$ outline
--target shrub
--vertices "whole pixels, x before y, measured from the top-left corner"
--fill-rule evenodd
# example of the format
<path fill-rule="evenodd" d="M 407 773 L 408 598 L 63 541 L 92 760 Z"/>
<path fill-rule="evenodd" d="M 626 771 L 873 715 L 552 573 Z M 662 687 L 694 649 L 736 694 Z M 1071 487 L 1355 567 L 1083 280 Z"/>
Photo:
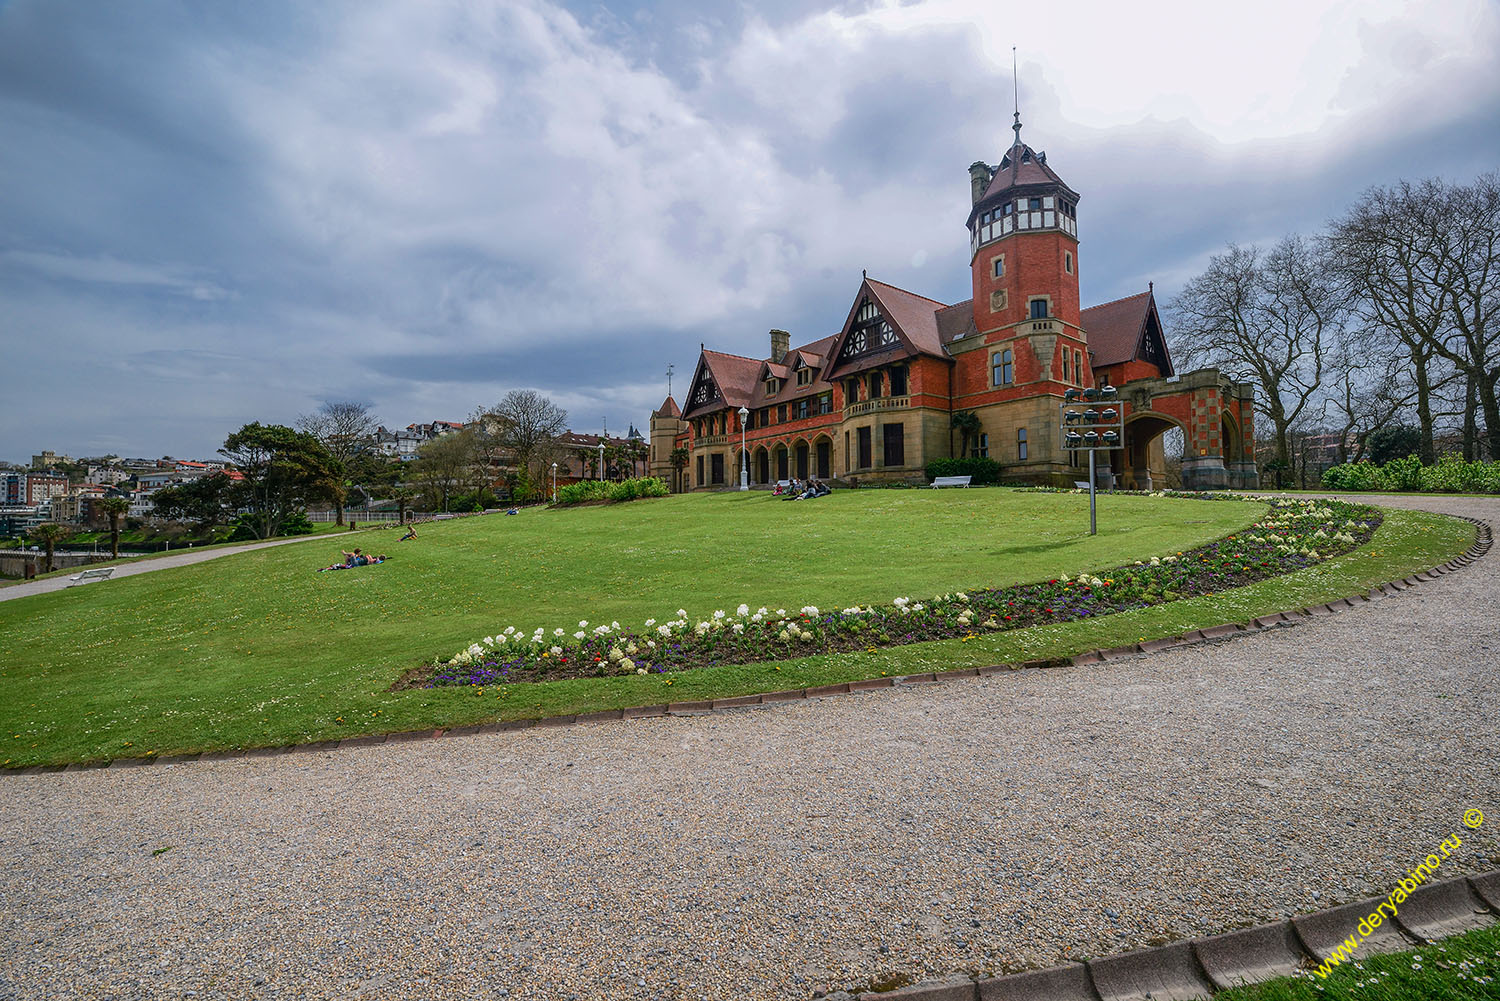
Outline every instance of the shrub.
<path fill-rule="evenodd" d="M 1379 490 L 1414 492 L 1455 492 L 1500 493 L 1500 462 L 1470 462 L 1452 454 L 1443 455 L 1433 466 L 1423 467 L 1414 455 L 1377 465 L 1368 461 L 1337 465 L 1325 470 L 1321 481 L 1323 488 L 1333 490 L 1364 491 Z"/>
<path fill-rule="evenodd" d="M 566 506 L 596 500 L 606 500 L 612 502 L 621 502 L 645 498 L 667 496 L 670 492 L 664 482 L 657 478 L 639 478 L 615 482 L 587 480 L 563 486 L 558 489 L 557 506 Z"/>
<path fill-rule="evenodd" d="M 1385 489 L 1394 491 L 1409 492 L 1422 490 L 1423 468 L 1420 459 L 1415 455 L 1407 455 L 1406 457 L 1392 460 L 1380 467 Z"/>
<path fill-rule="evenodd" d="M 1383 488 L 1383 481 L 1379 467 L 1367 461 L 1362 461 L 1355 463 L 1346 463 L 1334 466 L 1324 471 L 1321 482 L 1324 489 L 1358 491 L 1378 490 Z"/>
<path fill-rule="evenodd" d="M 929 482 L 941 476 L 971 476 L 973 485 L 993 484 L 998 481 L 1001 470 L 1000 464 L 994 459 L 979 457 L 945 458 L 932 460 L 927 464 L 925 472 Z"/>

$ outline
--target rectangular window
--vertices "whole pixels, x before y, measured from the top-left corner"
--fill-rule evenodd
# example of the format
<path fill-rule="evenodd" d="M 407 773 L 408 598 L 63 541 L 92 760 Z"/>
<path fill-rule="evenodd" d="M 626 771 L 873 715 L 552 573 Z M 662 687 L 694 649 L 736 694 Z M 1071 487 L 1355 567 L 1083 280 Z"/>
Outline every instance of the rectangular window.
<path fill-rule="evenodd" d="M 1017 453 L 1019 461 L 1025 461 L 1028 457 L 1028 451 L 1027 428 L 1019 428 L 1017 431 Z"/>
<path fill-rule="evenodd" d="M 711 465 L 712 483 L 720 485 L 724 484 L 724 456 L 720 453 L 716 453 L 711 456 Z"/>
<path fill-rule="evenodd" d="M 858 468 L 864 469 L 873 466 L 872 447 L 872 428 L 865 426 L 857 429 L 858 441 Z"/>
<path fill-rule="evenodd" d="M 773 378 L 765 380 L 765 395 L 769 397 L 775 395 L 777 391 L 777 380 Z"/>
<path fill-rule="evenodd" d="M 745 430 L 753 430 L 755 427 L 755 411 L 750 411 L 747 416 L 745 423 Z"/>
<path fill-rule="evenodd" d="M 1013 384 L 1014 379 L 1013 366 L 1013 354 L 1011 349 L 1005 349 L 992 356 L 992 380 L 995 387 Z"/>
<path fill-rule="evenodd" d="M 873 400 L 882 396 L 880 372 L 871 372 L 868 378 L 868 397 Z"/>
<path fill-rule="evenodd" d="M 1000 255 L 993 259 L 992 264 L 992 276 L 997 279 L 1003 277 L 1005 272 L 1004 255 Z"/>
<path fill-rule="evenodd" d="M 1036 212 L 1042 208 L 1042 203 L 1039 197 L 1029 198 L 1029 209 Z"/>
<path fill-rule="evenodd" d="M 908 369 L 902 365 L 891 369 L 889 374 L 890 382 L 890 396 L 906 396 L 908 391 Z"/>
<path fill-rule="evenodd" d="M 797 401 L 796 406 L 796 419 L 804 419 L 808 417 L 810 413 L 809 405 L 810 401 L 804 398 Z"/>
<path fill-rule="evenodd" d="M 1069 252 L 1065 252 L 1065 269 L 1068 274 L 1073 274 L 1073 255 Z"/>
<path fill-rule="evenodd" d="M 1041 319 L 1048 317 L 1048 304 L 1046 299 L 1031 299 L 1029 306 L 1031 319 Z"/>
<path fill-rule="evenodd" d="M 975 449 L 975 456 L 982 458 L 988 457 L 988 434 L 981 432 L 977 438 L 977 443 Z"/>
<path fill-rule="evenodd" d="M 846 466 L 846 473 L 852 470 L 853 456 L 850 449 L 850 432 L 846 430 L 844 433 L 844 439 Z"/>
<path fill-rule="evenodd" d="M 696 459 L 696 485 L 700 486 L 704 485 L 704 457 L 700 454 Z"/>
<path fill-rule="evenodd" d="M 785 404 L 780 404 L 777 409 L 777 423 L 785 423 L 787 419 L 787 408 Z"/>
<path fill-rule="evenodd" d="M 832 392 L 826 392 L 818 396 L 818 414 L 823 415 L 829 414 L 833 411 Z"/>
<path fill-rule="evenodd" d="M 1070 382 L 1069 375 L 1070 361 L 1072 352 L 1065 348 L 1062 353 L 1062 374 L 1064 382 Z"/>
<path fill-rule="evenodd" d="M 1004 216 L 1008 216 L 1012 214 L 1013 210 L 1013 203 L 1008 202 L 1003 205 L 1002 210 Z"/>
<path fill-rule="evenodd" d="M 810 368 L 803 368 L 798 371 L 797 376 L 797 383 L 799 386 L 812 384 L 813 378 L 813 370 Z"/>
<path fill-rule="evenodd" d="M 883 425 L 883 458 L 885 467 L 900 467 L 905 465 L 904 456 L 904 425 L 898 423 Z"/>
<path fill-rule="evenodd" d="M 762 428 L 770 424 L 770 408 L 761 408 L 760 415 L 759 424 Z"/>

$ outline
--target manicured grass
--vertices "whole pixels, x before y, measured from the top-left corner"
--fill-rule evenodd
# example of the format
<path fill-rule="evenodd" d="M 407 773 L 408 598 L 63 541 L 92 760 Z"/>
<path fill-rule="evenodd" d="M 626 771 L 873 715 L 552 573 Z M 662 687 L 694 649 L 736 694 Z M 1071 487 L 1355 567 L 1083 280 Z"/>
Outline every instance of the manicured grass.
<path fill-rule="evenodd" d="M 1406 1001 L 1410 999 L 1441 999 L 1445 1001 L 1480 1001 L 1500 997 L 1500 926 L 1491 926 L 1408 952 L 1362 957 L 1352 964 L 1341 965 L 1324 979 L 1313 975 L 1284 978 L 1252 986 L 1237 988 L 1216 995 L 1216 1001 Z"/>
<path fill-rule="evenodd" d="M 401 671 L 511 623 L 525 629 L 665 616 L 681 607 L 698 616 L 738 604 L 835 607 L 1095 570 L 1212 541 L 1257 519 L 1263 505 L 1112 496 L 1101 504 L 1100 536 L 1086 536 L 1087 497 L 988 490 L 845 492 L 813 502 L 784 502 L 762 494 L 677 497 L 617 506 L 497 515 L 421 527 L 416 543 L 384 545 L 395 557 L 382 566 L 320 574 L 311 571 L 336 557 L 337 542 L 242 553 L 221 561 L 0 603 L 0 760 L 8 766 L 276 744 L 810 686 L 864 677 L 947 669 L 1071 653 L 1338 597 L 1447 559 L 1472 540 L 1472 526 L 1437 516 L 1391 511 L 1374 545 L 1307 571 L 1224 594 L 1084 622 L 864 653 L 814 657 L 772 665 L 734 665 L 670 675 L 585 679 L 491 689 L 386 691 Z"/>

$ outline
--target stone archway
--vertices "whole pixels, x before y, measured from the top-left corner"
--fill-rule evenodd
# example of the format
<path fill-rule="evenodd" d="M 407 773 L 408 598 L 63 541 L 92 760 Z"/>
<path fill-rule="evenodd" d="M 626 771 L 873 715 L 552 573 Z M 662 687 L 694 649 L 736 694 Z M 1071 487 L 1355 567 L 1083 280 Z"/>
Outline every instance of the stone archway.
<path fill-rule="evenodd" d="M 789 467 L 789 453 L 785 443 L 778 443 L 774 447 L 775 481 L 790 480 Z"/>
<path fill-rule="evenodd" d="M 1119 474 L 1121 487 L 1127 490 L 1158 490 L 1167 487 L 1164 436 L 1171 430 L 1185 430 L 1179 421 L 1157 411 L 1139 411 L 1128 417 L 1125 424 L 1123 448 L 1111 453 L 1118 465 L 1114 471 Z"/>
<path fill-rule="evenodd" d="M 810 476 L 811 458 L 811 452 L 808 442 L 804 439 L 798 439 L 794 446 L 794 475 L 797 479 L 805 480 Z"/>
<path fill-rule="evenodd" d="M 1173 425 L 1181 430 L 1186 441 L 1181 467 L 1182 488 L 1186 490 L 1217 490 L 1229 487 L 1254 489 L 1259 483 L 1254 461 L 1245 459 L 1246 444 L 1253 437 L 1253 385 L 1234 381 L 1215 369 L 1202 369 L 1179 376 L 1133 380 L 1117 387 L 1127 423 L 1156 417 L 1156 424 L 1144 424 L 1136 435 L 1138 448 L 1147 448 L 1145 455 L 1137 451 L 1133 457 L 1151 469 L 1150 442 Z M 1132 457 L 1129 447 L 1116 451 L 1122 461 L 1128 462 Z"/>
<path fill-rule="evenodd" d="M 827 481 L 832 478 L 834 465 L 833 460 L 833 439 L 825 433 L 815 439 L 813 445 L 813 456 L 812 475 L 818 479 Z"/>

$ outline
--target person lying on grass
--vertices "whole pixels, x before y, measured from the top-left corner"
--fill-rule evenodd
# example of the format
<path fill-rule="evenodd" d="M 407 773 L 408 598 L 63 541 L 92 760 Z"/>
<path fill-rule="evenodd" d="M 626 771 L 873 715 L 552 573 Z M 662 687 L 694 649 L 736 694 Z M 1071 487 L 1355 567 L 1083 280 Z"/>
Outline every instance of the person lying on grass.
<path fill-rule="evenodd" d="M 322 572 L 330 570 L 347 569 L 355 567 L 383 563 L 388 557 L 382 554 L 370 556 L 364 554 L 357 548 L 351 552 L 343 551 L 342 554 L 345 559 L 343 563 L 337 563 L 328 567 L 320 568 L 318 572 Z"/>

